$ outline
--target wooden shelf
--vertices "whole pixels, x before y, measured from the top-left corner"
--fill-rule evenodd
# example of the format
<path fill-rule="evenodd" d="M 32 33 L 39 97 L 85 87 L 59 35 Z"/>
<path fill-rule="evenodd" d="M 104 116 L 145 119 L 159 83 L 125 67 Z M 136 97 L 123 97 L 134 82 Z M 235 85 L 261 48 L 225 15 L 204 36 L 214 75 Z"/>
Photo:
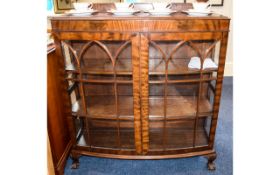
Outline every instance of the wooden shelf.
<path fill-rule="evenodd" d="M 195 74 L 199 74 L 200 72 L 200 70 L 198 69 L 185 69 L 187 70 L 182 69 L 180 70 L 168 70 L 168 75 L 182 75 Z M 113 71 L 109 71 L 95 70 L 88 68 L 83 68 L 81 72 L 84 74 L 102 75 L 113 75 L 114 73 Z M 165 75 L 165 73 L 164 71 L 160 71 L 154 70 L 156 71 L 151 71 L 150 70 L 149 75 L 155 76 L 156 75 Z M 132 75 L 132 72 L 130 71 L 121 71 L 117 70 L 116 73 L 116 75 Z M 217 71 L 217 69 L 206 69 L 201 72 L 204 74 L 206 74 L 211 73 Z M 75 70 L 71 70 L 67 69 L 66 71 L 73 73 L 80 73 L 80 72 L 74 69 Z"/>
<path fill-rule="evenodd" d="M 188 96 L 167 96 L 166 113 L 166 120 L 187 119 L 185 118 L 192 119 L 196 117 L 196 111 L 197 99 L 196 97 Z M 149 107 L 150 120 L 163 120 L 164 118 L 164 98 L 159 96 L 158 97 L 154 96 L 149 98 L 149 102 L 150 108 Z M 198 116 L 201 117 L 207 116 L 212 114 L 212 108 L 210 103 L 208 99 L 204 98 L 203 97 L 200 101 L 199 109 L 200 109 Z"/>
<path fill-rule="evenodd" d="M 153 151 L 160 151 L 164 150 L 181 149 L 192 148 L 193 146 L 193 130 L 181 129 L 167 129 L 165 136 L 162 129 L 150 129 L 149 133 L 150 137 L 150 150 Z M 208 137 L 205 131 L 201 128 L 197 130 L 196 135 L 196 146 L 206 146 L 208 143 Z M 162 136 L 164 135 L 165 137 Z"/>
<path fill-rule="evenodd" d="M 200 70 L 198 69 L 192 69 L 188 68 L 188 66 L 190 59 L 180 58 L 176 58 L 178 59 L 173 59 L 173 60 L 169 62 L 167 71 L 168 75 L 183 75 L 192 74 L 196 74 L 200 73 Z M 149 70 L 149 75 L 164 75 L 165 73 L 165 64 L 162 60 L 162 59 L 157 58 L 155 59 L 150 59 Z M 208 69 L 202 70 L 202 72 L 203 74 L 210 73 L 217 71 L 217 69 L 210 68 Z"/>
<path fill-rule="evenodd" d="M 103 59 L 87 59 L 87 66 L 85 67 L 81 67 L 81 73 L 85 74 L 102 75 L 114 75 L 113 68 L 111 61 L 108 59 L 107 61 Z M 118 75 L 132 75 L 132 63 L 130 58 L 124 58 L 122 59 L 118 59 L 115 70 Z M 71 64 L 65 67 L 66 72 L 67 71 L 74 73 L 80 73 L 75 65 Z"/>
<path fill-rule="evenodd" d="M 95 119 L 100 119 L 115 120 L 117 119 L 115 103 L 115 96 L 89 96 L 86 98 L 87 102 L 87 114 L 83 111 L 81 106 L 80 107 L 78 112 L 73 115 L 83 116 Z M 196 107 L 197 101 L 195 97 L 189 96 L 168 96 L 167 99 L 166 111 L 167 115 L 166 116 L 166 120 L 190 119 L 194 119 L 196 116 Z M 121 120 L 134 120 L 133 111 L 133 98 L 130 96 L 118 96 L 118 100 L 119 118 Z M 150 108 L 149 109 L 149 116 L 150 120 L 164 120 L 164 98 L 161 96 L 151 96 L 149 99 Z M 200 101 L 200 112 L 197 116 L 202 117 L 212 115 L 212 108 L 210 103 L 208 99 L 202 98 Z M 81 101 L 78 103 L 81 105 Z"/>
<path fill-rule="evenodd" d="M 174 61 L 170 63 L 169 62 L 168 74 L 171 75 L 180 75 L 195 74 L 199 74 L 201 70 L 197 69 L 189 69 L 187 65 L 189 60 L 187 59 L 174 59 Z M 111 62 L 104 62 L 104 61 L 101 63 L 95 63 L 100 66 L 99 67 L 95 67 L 95 69 L 87 67 L 82 68 L 81 73 L 85 74 L 102 75 L 112 75 L 114 74 L 112 64 Z M 122 61 L 118 61 L 118 63 L 116 69 L 116 74 L 119 75 L 132 75 L 131 60 L 132 59 L 122 59 Z M 158 62 L 154 63 L 152 62 L 156 62 L 152 60 L 161 60 L 159 59 L 155 59 L 151 58 L 150 60 L 152 63 L 150 64 L 149 75 L 165 75 L 164 64 L 165 63 Z M 74 73 L 80 73 L 75 67 L 74 65 L 69 65 L 67 66 L 66 66 L 65 70 Z M 201 72 L 204 74 L 211 73 L 217 71 L 217 69 L 206 69 Z M 100 61 L 99 59 L 95 59 L 96 62 Z"/>
<path fill-rule="evenodd" d="M 211 77 L 213 78 L 204 78 L 200 79 L 198 78 L 190 79 L 174 80 L 167 80 L 167 82 L 164 81 L 166 80 L 149 80 L 149 84 L 166 84 L 164 83 L 170 84 L 174 84 L 189 83 L 207 82 L 214 80 L 218 80 L 217 79 L 216 77 Z"/>
<path fill-rule="evenodd" d="M 79 110 L 75 115 L 76 115 L 88 117 L 95 119 L 104 119 L 115 120 L 117 119 L 115 101 L 115 96 L 103 96 L 99 95 L 101 96 L 88 96 L 86 97 L 87 109 L 87 115 L 81 106 Z M 133 97 L 131 96 L 118 96 L 118 100 L 119 118 L 121 120 L 133 120 Z M 81 101 L 79 101 L 80 106 L 81 105 Z"/>
<path fill-rule="evenodd" d="M 97 148 L 101 148 L 108 149 L 108 148 L 115 149 L 120 148 L 133 150 L 135 149 L 134 136 L 134 130 L 132 129 L 120 129 L 120 143 L 118 143 L 118 133 L 116 129 L 95 129 L 93 130 L 83 130 L 82 134 L 78 141 L 77 142 L 79 146 L 89 146 Z M 91 138 L 88 138 L 88 134 L 89 136 Z"/>
<path fill-rule="evenodd" d="M 97 148 L 112 149 L 128 149 L 132 150 L 135 149 L 134 140 L 134 129 L 128 129 L 120 128 L 120 143 L 117 142 L 118 134 L 117 129 L 99 129 L 89 130 L 89 132 L 86 130 L 83 131 L 77 142 L 79 146 L 89 146 Z M 188 129 L 183 129 L 177 128 L 179 129 L 167 129 L 166 133 L 164 138 L 163 136 L 164 134 L 162 129 L 149 129 L 150 137 L 150 151 L 162 151 L 163 149 L 167 150 L 193 148 L 193 136 L 194 130 Z M 201 127 L 197 129 L 196 136 L 196 141 L 195 146 L 206 146 L 208 143 L 208 137 L 204 129 Z"/>
<path fill-rule="evenodd" d="M 79 146 L 89 146 L 97 148 L 112 149 L 128 149 L 132 150 L 135 149 L 134 140 L 134 129 L 128 129 L 120 128 L 120 143 L 117 142 L 118 134 L 117 129 L 110 129 L 99 129 L 89 130 L 89 132 L 86 130 L 83 131 L 81 136 L 77 142 Z M 190 129 L 172 128 L 167 130 L 164 138 L 163 136 L 164 134 L 162 129 L 149 129 L 150 137 L 150 151 L 157 151 L 177 149 L 184 149 L 193 147 L 193 136 L 194 130 Z M 206 146 L 208 143 L 208 137 L 205 131 L 202 127 L 198 127 L 196 134 L 196 141 L 195 146 Z"/>

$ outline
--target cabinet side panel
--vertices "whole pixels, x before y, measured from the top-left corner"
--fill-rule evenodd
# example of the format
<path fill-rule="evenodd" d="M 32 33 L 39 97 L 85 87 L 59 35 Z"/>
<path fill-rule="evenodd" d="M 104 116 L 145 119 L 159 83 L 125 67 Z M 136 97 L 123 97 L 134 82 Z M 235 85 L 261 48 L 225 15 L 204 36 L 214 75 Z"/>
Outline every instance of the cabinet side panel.
<path fill-rule="evenodd" d="M 47 86 L 47 116 L 48 131 L 53 158 L 54 163 L 57 171 L 63 171 L 67 156 L 69 152 L 71 145 L 72 145 L 68 127 L 67 124 L 67 119 L 65 111 L 63 96 L 61 93 L 63 88 L 61 87 L 62 83 L 60 78 L 59 57 L 58 58 L 54 51 L 48 54 L 48 67 L 47 72 L 48 70 L 47 76 L 48 74 L 47 81 L 48 85 Z"/>
<path fill-rule="evenodd" d="M 211 126 L 209 140 L 209 145 L 212 149 L 214 145 L 214 143 L 216 128 L 218 117 L 220 102 L 222 90 L 223 80 L 225 63 L 226 59 L 226 54 L 228 38 L 228 32 L 223 32 L 222 38 L 221 42 L 219 63 L 218 70 L 216 86 L 215 93 L 214 102 L 213 113 L 213 117 L 211 122 Z"/>

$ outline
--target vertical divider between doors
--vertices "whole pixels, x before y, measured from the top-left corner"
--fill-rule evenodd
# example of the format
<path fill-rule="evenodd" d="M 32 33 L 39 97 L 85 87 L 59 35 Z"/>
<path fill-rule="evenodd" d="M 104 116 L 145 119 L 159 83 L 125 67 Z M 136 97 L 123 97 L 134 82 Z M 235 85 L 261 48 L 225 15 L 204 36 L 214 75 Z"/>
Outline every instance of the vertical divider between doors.
<path fill-rule="evenodd" d="M 140 36 L 138 33 L 135 37 L 134 35 L 131 40 L 132 44 L 132 59 L 133 79 L 133 103 L 134 123 L 134 131 L 135 145 L 137 155 L 142 153 L 142 148 L 141 123 L 141 111 L 140 92 Z"/>
<path fill-rule="evenodd" d="M 140 37 L 140 69 L 141 75 L 140 80 L 140 84 L 141 90 L 140 88 L 141 108 L 141 114 L 142 134 L 142 153 L 145 154 L 148 152 L 149 148 L 149 45 L 148 34 L 141 34 Z"/>

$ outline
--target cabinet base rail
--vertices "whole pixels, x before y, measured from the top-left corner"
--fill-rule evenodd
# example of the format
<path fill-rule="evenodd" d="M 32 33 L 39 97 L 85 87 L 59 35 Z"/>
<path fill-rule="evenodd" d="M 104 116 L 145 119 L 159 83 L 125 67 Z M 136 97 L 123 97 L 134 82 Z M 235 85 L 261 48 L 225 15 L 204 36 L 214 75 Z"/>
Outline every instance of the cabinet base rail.
<path fill-rule="evenodd" d="M 207 158 L 208 159 L 207 166 L 209 170 L 214 170 L 216 169 L 214 161 L 217 158 L 215 149 L 207 150 L 192 152 L 184 153 L 180 154 L 160 155 L 121 155 L 113 154 L 99 153 L 88 151 L 74 150 L 74 148 L 71 152 L 72 165 L 71 168 L 73 169 L 77 169 L 79 166 L 79 157 L 83 155 L 86 156 L 91 156 L 105 158 L 125 159 L 132 160 L 152 160 L 165 159 L 184 158 L 190 157 L 203 156 Z"/>

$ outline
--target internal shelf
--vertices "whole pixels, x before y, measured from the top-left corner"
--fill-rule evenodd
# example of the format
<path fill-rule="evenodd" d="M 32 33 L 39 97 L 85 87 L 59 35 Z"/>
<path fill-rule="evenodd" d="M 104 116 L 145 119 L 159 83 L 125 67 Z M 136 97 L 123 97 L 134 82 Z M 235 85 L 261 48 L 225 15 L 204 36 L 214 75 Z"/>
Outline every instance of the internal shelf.
<path fill-rule="evenodd" d="M 133 150 L 135 149 L 134 136 L 134 130 L 132 129 L 120 129 L 120 137 L 118 140 L 118 133 L 117 129 L 111 129 L 113 128 L 109 129 L 97 129 L 86 131 L 88 130 L 83 130 L 81 137 L 77 140 L 77 144 L 80 146 L 89 146 L 99 148 L 103 148 L 120 149 L 129 149 Z"/>
<path fill-rule="evenodd" d="M 87 108 L 87 114 L 83 111 L 82 107 L 80 106 L 79 111 L 74 115 L 84 116 L 97 119 L 108 119 L 117 120 L 115 100 L 115 96 L 86 96 Z M 192 119 L 196 117 L 196 112 L 197 98 L 194 96 L 167 96 L 166 102 L 166 120 L 184 119 L 187 118 Z M 163 96 L 149 96 L 149 116 L 150 120 L 164 120 L 164 100 Z M 118 112 L 120 120 L 133 120 L 133 96 L 118 96 Z M 210 103 L 207 98 L 200 98 L 199 112 L 198 117 L 208 116 L 212 114 L 212 108 Z M 78 102 L 81 105 L 81 101 Z"/>
<path fill-rule="evenodd" d="M 174 59 L 173 58 L 170 62 L 169 60 L 167 71 L 168 75 L 177 75 L 192 74 L 196 74 L 200 73 L 200 69 L 198 69 L 188 68 L 188 66 L 190 59 L 182 58 L 178 58 Z M 161 75 L 165 74 L 165 65 L 164 61 L 160 58 L 157 58 L 153 59 L 153 58 L 149 60 L 149 75 Z M 211 68 L 206 68 L 208 69 L 203 69 L 202 72 L 203 74 L 217 71 L 217 69 Z"/>
<path fill-rule="evenodd" d="M 105 62 L 99 59 L 95 59 L 96 63 L 94 63 L 98 66 L 84 67 L 82 67 L 80 73 L 73 64 L 67 65 L 64 70 L 74 73 L 92 74 L 95 75 L 110 75 L 114 74 L 112 64 L 111 62 Z M 196 74 L 200 73 L 200 69 L 192 69 L 188 68 L 188 64 L 189 60 L 187 59 L 173 59 L 175 60 L 169 63 L 168 72 L 169 75 L 179 75 L 192 74 Z M 116 74 L 119 75 L 132 75 L 132 66 L 131 59 L 123 59 L 118 61 L 116 65 Z M 165 75 L 165 66 L 164 62 L 160 61 L 160 59 L 150 59 L 150 66 L 149 75 Z M 214 69 L 210 68 L 208 69 L 202 70 L 203 75 L 204 74 L 209 73 L 217 71 L 217 69 Z M 100 62 L 102 63 L 97 63 Z"/>
<path fill-rule="evenodd" d="M 107 61 L 110 59 L 87 59 L 85 66 L 83 64 L 81 67 L 81 72 L 79 72 L 76 66 L 72 64 L 67 65 L 65 68 L 66 71 L 69 71 L 73 73 L 81 73 L 85 74 L 102 75 L 110 75 L 114 74 L 112 63 L 111 61 Z M 116 74 L 123 75 L 132 75 L 132 63 L 130 58 L 124 58 L 122 59 L 118 59 L 116 65 L 115 70 Z"/>
<path fill-rule="evenodd" d="M 150 145 L 149 147 L 151 151 L 159 151 L 165 149 L 165 150 L 180 149 L 192 148 L 193 146 L 193 135 L 194 131 L 189 129 L 190 130 L 184 129 L 169 129 L 165 132 L 165 136 L 163 130 L 163 129 L 150 129 L 149 133 Z M 204 129 L 198 129 L 196 133 L 196 141 L 195 145 L 198 146 L 206 146 L 208 143 L 208 137 L 205 132 Z"/>
<path fill-rule="evenodd" d="M 200 73 L 200 70 L 198 69 L 182 69 L 180 70 L 168 70 L 168 75 L 179 75 L 192 74 L 196 74 Z M 113 75 L 114 73 L 113 71 L 97 70 L 96 70 L 89 68 L 83 68 L 81 72 L 84 74 L 102 75 Z M 132 75 L 132 72 L 130 71 L 120 70 L 122 71 L 118 70 L 116 71 L 116 75 Z M 165 75 L 165 72 L 163 71 L 154 70 L 149 72 L 149 75 Z M 204 69 L 206 70 L 202 70 L 203 75 L 204 74 L 211 73 L 217 71 L 217 69 Z M 73 70 L 67 70 L 65 71 L 70 71 L 73 73 L 78 73 L 80 72 L 75 69 Z"/>
<path fill-rule="evenodd" d="M 115 96 L 109 95 L 101 95 L 97 96 L 88 96 L 86 97 L 87 115 L 81 106 L 79 110 L 76 115 L 84 116 L 97 119 L 109 119 L 116 120 L 118 116 L 117 117 L 116 108 L 116 101 Z M 118 96 L 118 109 L 119 119 L 122 120 L 132 120 L 134 119 L 133 114 L 133 97 L 131 96 Z M 82 104 L 81 99 L 79 102 L 80 106 Z"/>
<path fill-rule="evenodd" d="M 118 135 L 117 130 L 109 129 L 100 129 L 98 130 L 90 130 L 88 133 L 85 129 L 81 136 L 76 143 L 80 146 L 88 146 L 107 149 L 109 148 L 114 149 L 131 149 L 131 150 L 135 149 L 134 136 L 134 130 L 122 129 L 120 131 L 120 142 L 118 142 Z M 149 145 L 150 151 L 160 151 L 164 149 L 167 150 L 193 148 L 193 130 L 175 129 L 171 130 L 167 130 L 163 139 L 163 130 L 157 129 L 150 129 L 149 132 L 150 143 Z M 208 142 L 208 137 L 206 133 L 203 129 L 198 129 L 196 133 L 196 141 L 195 146 L 207 146 Z M 89 133 L 89 138 L 87 137 Z"/>
<path fill-rule="evenodd" d="M 178 119 L 182 119 L 187 118 L 192 119 L 196 117 L 197 107 L 197 98 L 194 96 L 167 96 L 166 101 L 166 119 L 169 120 Z M 149 99 L 149 106 L 150 104 L 149 112 L 149 116 L 150 120 L 163 120 L 164 118 L 164 98 L 161 96 L 151 96 Z M 201 98 L 199 102 L 199 111 L 198 116 L 201 117 L 209 115 L 211 115 L 212 111 L 212 107 L 208 99 L 206 98 Z"/>
<path fill-rule="evenodd" d="M 135 149 L 134 130 L 132 126 L 128 129 L 127 124 L 121 123 L 118 131 L 116 122 L 106 122 L 102 124 L 98 121 L 90 121 L 88 125 L 90 129 L 83 129 L 79 138 L 78 136 L 77 144 L 80 146 L 108 149 L 124 149 L 133 150 Z M 149 127 L 149 145 L 150 151 L 159 151 L 166 150 L 181 149 L 192 148 L 194 143 L 194 119 L 189 121 L 180 121 L 180 123 L 171 127 L 167 127 L 164 132 L 164 128 L 159 128 Z M 201 120 L 198 124 L 195 136 L 195 146 L 208 146 L 208 136 L 204 128 L 204 120 Z M 133 123 L 129 123 L 128 125 L 133 125 Z"/>

